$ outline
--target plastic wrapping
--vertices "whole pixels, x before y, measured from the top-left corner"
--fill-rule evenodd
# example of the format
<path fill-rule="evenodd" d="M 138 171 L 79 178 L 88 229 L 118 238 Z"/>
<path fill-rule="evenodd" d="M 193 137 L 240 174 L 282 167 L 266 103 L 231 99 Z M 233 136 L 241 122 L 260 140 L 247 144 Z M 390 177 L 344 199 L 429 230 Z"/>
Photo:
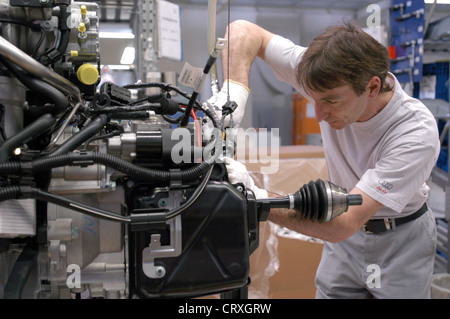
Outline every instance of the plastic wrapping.
<path fill-rule="evenodd" d="M 315 292 L 314 280 L 317 267 L 321 257 L 321 253 L 323 244 L 320 240 L 299 234 L 267 221 L 260 223 L 260 247 L 250 256 L 250 273 L 251 283 L 249 287 L 249 299 L 314 298 Z M 327 175 L 325 159 L 321 157 L 301 158 L 309 154 L 302 154 L 300 147 L 295 155 L 296 159 L 291 153 L 286 159 L 280 158 L 278 171 L 273 174 L 261 174 L 260 166 L 265 164 L 253 163 L 245 163 L 257 186 L 275 194 L 284 195 L 297 191 L 302 185 L 318 178 L 327 179 Z"/>

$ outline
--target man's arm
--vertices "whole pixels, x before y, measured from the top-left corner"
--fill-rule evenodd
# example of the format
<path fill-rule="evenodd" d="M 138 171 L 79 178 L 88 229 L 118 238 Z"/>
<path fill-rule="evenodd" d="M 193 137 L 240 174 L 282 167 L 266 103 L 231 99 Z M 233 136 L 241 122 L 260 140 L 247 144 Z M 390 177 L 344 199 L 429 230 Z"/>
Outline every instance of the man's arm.
<path fill-rule="evenodd" d="M 321 239 L 330 242 L 339 242 L 346 239 L 358 231 L 383 205 L 355 187 L 349 194 L 361 194 L 363 198 L 363 204 L 359 206 L 350 206 L 348 211 L 329 222 L 323 223 L 313 222 L 303 219 L 295 210 L 281 209 L 271 209 L 268 219 L 277 224 L 308 236 Z"/>
<path fill-rule="evenodd" d="M 241 83 L 248 87 L 249 85 L 249 78 L 250 68 L 255 58 L 258 57 L 264 59 L 265 50 L 270 40 L 274 35 L 274 34 L 250 22 L 243 20 L 238 20 L 231 23 L 227 28 L 226 37 L 228 40 L 229 49 L 225 48 L 222 52 L 222 61 L 223 75 L 224 79 L 229 79 Z M 229 61 L 228 58 L 228 49 L 229 51 Z"/>

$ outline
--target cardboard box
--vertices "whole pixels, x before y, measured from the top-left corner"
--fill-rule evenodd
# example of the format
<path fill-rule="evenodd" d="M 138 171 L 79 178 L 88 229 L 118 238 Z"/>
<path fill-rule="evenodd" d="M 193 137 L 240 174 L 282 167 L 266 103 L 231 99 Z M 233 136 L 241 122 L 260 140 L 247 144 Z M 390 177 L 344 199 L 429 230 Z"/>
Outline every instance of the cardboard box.
<path fill-rule="evenodd" d="M 316 289 L 314 283 L 316 271 L 320 261 L 323 244 L 320 240 L 301 235 L 269 222 L 260 222 L 260 247 L 250 256 L 250 273 L 251 283 L 249 287 L 249 298 L 284 299 L 309 299 L 314 298 Z M 302 186 L 310 181 L 320 178 L 326 180 L 327 176 L 326 165 L 321 147 L 297 146 L 282 149 L 277 172 L 272 174 L 261 174 L 261 167 L 265 164 L 257 163 L 245 163 L 246 166 L 256 185 L 273 193 L 284 195 L 295 192 Z"/>

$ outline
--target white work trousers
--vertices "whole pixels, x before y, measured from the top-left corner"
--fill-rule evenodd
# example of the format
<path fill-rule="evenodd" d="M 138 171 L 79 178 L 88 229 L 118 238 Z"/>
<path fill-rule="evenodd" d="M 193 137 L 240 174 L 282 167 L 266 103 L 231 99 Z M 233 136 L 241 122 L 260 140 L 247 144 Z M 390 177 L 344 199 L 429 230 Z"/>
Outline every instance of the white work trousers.
<path fill-rule="evenodd" d="M 410 298 L 417 299 L 430 298 L 430 288 L 433 271 L 436 248 L 436 225 L 433 213 L 429 209 L 425 214 L 414 220 L 399 226 L 396 229 L 379 234 L 368 234 L 361 230 L 346 240 L 337 244 L 325 243 L 320 264 L 316 276 L 316 298 L 342 298 L 351 299 L 368 298 L 391 299 L 401 298 L 405 299 Z"/>

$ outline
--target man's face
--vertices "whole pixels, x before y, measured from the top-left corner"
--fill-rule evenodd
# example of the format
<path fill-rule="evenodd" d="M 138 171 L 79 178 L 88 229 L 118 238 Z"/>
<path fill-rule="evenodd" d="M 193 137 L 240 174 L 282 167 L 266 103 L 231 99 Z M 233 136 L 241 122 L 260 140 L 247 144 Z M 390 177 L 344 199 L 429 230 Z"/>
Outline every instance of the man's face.
<path fill-rule="evenodd" d="M 340 87 L 339 87 L 322 92 L 309 92 L 310 97 L 313 98 L 315 107 L 315 117 L 318 122 L 325 121 L 334 129 L 340 130 L 348 125 L 357 121 L 364 121 L 370 119 L 367 115 L 368 97 L 368 91 L 364 92 L 360 97 L 356 94 L 350 85 L 345 85 Z"/>

